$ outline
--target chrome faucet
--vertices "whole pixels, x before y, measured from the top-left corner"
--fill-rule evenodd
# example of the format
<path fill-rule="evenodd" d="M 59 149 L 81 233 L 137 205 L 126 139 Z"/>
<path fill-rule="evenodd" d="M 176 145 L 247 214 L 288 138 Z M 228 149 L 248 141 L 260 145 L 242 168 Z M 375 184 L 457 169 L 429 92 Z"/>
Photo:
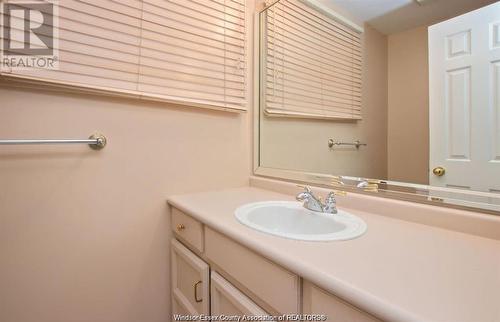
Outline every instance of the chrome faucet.
<path fill-rule="evenodd" d="M 305 191 L 301 192 L 296 196 L 296 200 L 302 202 L 304 207 L 309 210 L 326 213 L 333 214 L 338 213 L 336 205 L 335 192 L 330 192 L 327 197 L 324 204 L 322 203 L 321 198 L 317 197 L 313 194 L 311 190 L 308 186 L 304 186 Z"/>

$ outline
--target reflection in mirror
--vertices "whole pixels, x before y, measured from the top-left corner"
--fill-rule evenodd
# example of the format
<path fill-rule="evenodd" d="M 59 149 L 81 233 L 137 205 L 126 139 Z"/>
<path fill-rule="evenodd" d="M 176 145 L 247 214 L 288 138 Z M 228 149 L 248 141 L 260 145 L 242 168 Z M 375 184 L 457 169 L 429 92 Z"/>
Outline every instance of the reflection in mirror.
<path fill-rule="evenodd" d="M 463 193 L 480 207 L 497 210 L 500 200 L 500 2 L 484 0 L 402 0 L 396 1 L 374 0 L 369 2 L 336 0 L 280 0 L 268 4 L 259 14 L 259 98 L 256 173 L 307 181 L 307 174 L 327 175 L 341 177 L 340 181 L 358 184 L 365 178 L 376 178 L 402 191 L 425 195 L 439 201 L 451 196 L 460 205 Z"/>

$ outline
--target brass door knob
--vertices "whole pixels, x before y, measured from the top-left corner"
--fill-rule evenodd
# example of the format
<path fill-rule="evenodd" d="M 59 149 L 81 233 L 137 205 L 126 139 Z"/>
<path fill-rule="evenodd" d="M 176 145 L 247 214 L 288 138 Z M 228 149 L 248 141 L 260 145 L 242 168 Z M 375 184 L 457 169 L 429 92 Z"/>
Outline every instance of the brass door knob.
<path fill-rule="evenodd" d="M 179 232 L 185 229 L 186 227 L 185 228 L 184 224 L 179 224 L 180 225 L 177 225 L 176 229 L 178 230 L 176 231 L 180 231 Z"/>
<path fill-rule="evenodd" d="M 440 166 L 439 166 L 435 168 L 434 168 L 432 172 L 433 172 L 434 175 L 439 176 L 443 176 L 445 173 L 446 172 L 444 168 Z"/>

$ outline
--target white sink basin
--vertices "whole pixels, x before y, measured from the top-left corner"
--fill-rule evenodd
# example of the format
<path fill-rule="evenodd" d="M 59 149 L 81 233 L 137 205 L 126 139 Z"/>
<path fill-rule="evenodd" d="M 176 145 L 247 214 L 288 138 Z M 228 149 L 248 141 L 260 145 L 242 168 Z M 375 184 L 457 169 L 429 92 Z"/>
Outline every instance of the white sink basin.
<path fill-rule="evenodd" d="M 256 230 L 266 233 L 286 238 L 309 241 L 323 241 L 346 240 L 355 238 L 360 236 L 365 232 L 367 227 L 364 221 L 358 217 L 344 211 L 340 210 L 335 215 L 311 211 L 304 208 L 301 203 L 297 202 L 281 201 L 269 201 L 246 204 L 236 209 L 235 216 L 241 223 Z"/>

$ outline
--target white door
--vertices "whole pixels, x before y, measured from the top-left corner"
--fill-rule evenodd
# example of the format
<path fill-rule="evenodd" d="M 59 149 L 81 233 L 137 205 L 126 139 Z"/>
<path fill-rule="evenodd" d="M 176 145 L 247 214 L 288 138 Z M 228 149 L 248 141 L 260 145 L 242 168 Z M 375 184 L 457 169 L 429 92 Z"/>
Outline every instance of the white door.
<path fill-rule="evenodd" d="M 500 2 L 493 4 L 441 23 L 429 27 L 430 127 L 430 185 L 490 192 L 500 192 Z M 441 166 L 445 170 L 442 176 L 434 175 L 433 170 Z"/>
<path fill-rule="evenodd" d="M 173 315 L 198 315 L 203 314 L 208 315 L 210 311 L 209 288 L 209 266 L 202 260 L 176 240 L 172 240 L 171 245 L 171 263 L 172 285 L 172 311 Z"/>

